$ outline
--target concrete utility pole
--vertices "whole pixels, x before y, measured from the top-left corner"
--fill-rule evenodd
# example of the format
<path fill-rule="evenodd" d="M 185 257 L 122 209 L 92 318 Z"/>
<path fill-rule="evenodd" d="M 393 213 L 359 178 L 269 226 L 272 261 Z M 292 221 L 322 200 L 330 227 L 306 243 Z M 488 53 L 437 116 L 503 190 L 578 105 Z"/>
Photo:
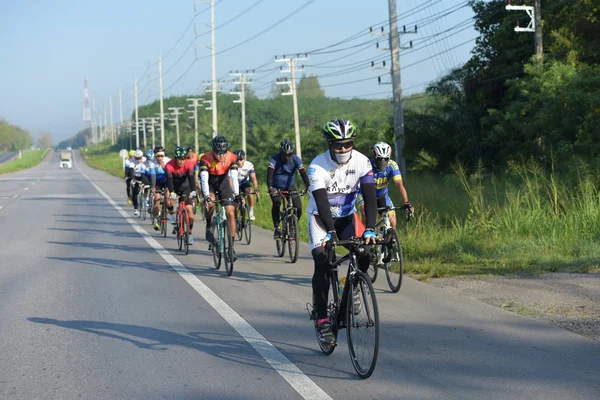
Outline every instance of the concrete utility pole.
<path fill-rule="evenodd" d="M 240 84 L 240 92 L 230 91 L 231 94 L 238 95 L 241 97 L 237 100 L 233 100 L 234 103 L 241 103 L 242 110 L 241 111 L 242 137 L 242 150 L 246 153 L 246 122 L 245 99 L 245 84 L 249 84 L 252 82 L 246 80 L 246 76 L 254 74 L 248 72 L 238 73 L 237 71 L 234 73 L 230 71 L 230 75 L 233 76 L 239 77 L 239 79 L 232 82 L 235 84 Z"/>
<path fill-rule="evenodd" d="M 137 81 L 137 77 L 135 77 L 134 84 L 134 89 L 135 95 L 134 93 L 135 103 L 135 124 L 136 144 L 136 149 L 139 149 L 139 124 L 138 103 L 138 92 Z"/>
<path fill-rule="evenodd" d="M 299 157 L 301 157 L 301 148 L 299 124 L 298 106 L 297 101 L 296 79 L 295 72 L 304 70 L 304 66 L 296 70 L 296 62 L 308 59 L 306 55 L 302 56 L 298 55 L 295 57 L 286 58 L 284 55 L 282 59 L 275 56 L 275 62 L 286 62 L 289 68 L 285 70 L 281 68 L 280 72 L 284 73 L 291 72 L 291 82 L 284 80 L 278 80 L 277 84 L 283 84 L 289 87 L 290 91 L 282 93 L 282 95 L 292 95 L 293 100 L 294 116 L 295 139 L 296 143 L 296 152 Z"/>
<path fill-rule="evenodd" d="M 114 146 L 115 142 L 115 136 L 113 120 L 112 98 L 112 97 L 113 96 L 109 96 L 109 100 L 110 118 L 110 128 L 111 142 Z"/>
<path fill-rule="evenodd" d="M 159 70 L 159 78 L 160 100 L 160 117 L 161 139 L 161 146 L 165 147 L 164 126 L 164 112 L 163 95 L 163 91 L 162 68 L 162 56 L 160 56 L 158 60 Z M 153 138 L 153 147 L 155 146 Z M 154 133 L 154 126 L 153 131 Z"/>
<path fill-rule="evenodd" d="M 107 106 L 105 103 L 104 108 L 104 114 L 103 112 L 104 118 L 104 123 L 103 136 L 104 136 L 103 140 L 106 140 L 107 138 Z"/>
<path fill-rule="evenodd" d="M 398 30 L 397 11 L 397 7 L 396 0 L 388 0 L 389 16 L 389 31 L 390 29 L 389 42 L 392 56 L 391 60 L 393 93 L 394 125 L 394 138 L 396 159 L 403 174 L 406 174 L 406 160 L 404 155 L 405 133 L 402 97 L 400 57 L 400 46 Z"/>
<path fill-rule="evenodd" d="M 540 64 L 543 62 L 543 45 L 541 5 L 541 0 L 534 0 L 534 6 L 521 6 L 523 5 L 515 6 L 511 5 L 509 0 L 508 4 L 505 8 L 510 11 L 512 10 L 525 11 L 531 19 L 525 28 L 518 26 L 514 28 L 515 32 L 534 32 L 534 39 L 537 63 Z"/>
<path fill-rule="evenodd" d="M 120 115 L 119 132 L 119 136 L 121 133 L 121 131 L 123 123 L 123 116 L 122 97 L 122 91 L 123 90 L 119 89 L 119 111 Z"/>
<path fill-rule="evenodd" d="M 215 35 L 215 31 L 214 0 L 210 0 L 211 16 L 210 31 L 211 29 L 211 49 L 212 71 L 212 105 L 211 103 L 212 112 L 213 137 L 217 136 L 218 132 L 217 117 L 217 90 L 216 67 L 216 58 Z"/>
<path fill-rule="evenodd" d="M 180 141 L 178 116 L 182 114 L 181 110 L 185 109 L 183 108 L 185 107 L 171 107 L 167 109 L 173 112 L 171 114 L 174 118 L 175 125 L 176 129 L 176 136 L 177 146 L 181 146 Z"/>
<path fill-rule="evenodd" d="M 142 123 L 143 142 L 143 146 L 145 150 L 147 147 L 147 134 L 146 127 L 145 118 L 140 118 L 140 119 Z"/>
<path fill-rule="evenodd" d="M 96 107 L 95 92 L 94 90 L 93 93 L 93 104 L 94 124 L 93 131 L 94 143 L 98 143 L 98 116 Z"/>
<path fill-rule="evenodd" d="M 198 130 L 198 110 L 200 98 L 188 98 L 187 101 L 191 101 L 193 103 L 189 106 L 193 107 L 193 117 L 189 117 L 194 119 L 195 144 L 195 150 L 198 154 L 199 152 Z"/>

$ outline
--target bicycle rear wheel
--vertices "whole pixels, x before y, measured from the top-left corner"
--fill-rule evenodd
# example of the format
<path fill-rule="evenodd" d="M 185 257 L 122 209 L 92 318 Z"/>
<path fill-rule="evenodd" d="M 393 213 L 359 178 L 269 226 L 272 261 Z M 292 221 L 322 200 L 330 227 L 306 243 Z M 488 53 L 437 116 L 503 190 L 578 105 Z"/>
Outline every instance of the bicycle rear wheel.
<path fill-rule="evenodd" d="M 161 234 L 165 239 L 167 235 L 167 211 L 166 202 L 163 195 L 163 197 L 161 197 L 162 201 L 161 207 L 160 220 Z"/>
<path fill-rule="evenodd" d="M 392 228 L 387 231 L 386 241 L 382 246 L 382 251 L 384 251 L 384 257 L 383 259 L 385 267 L 388 284 L 392 292 L 397 293 L 401 288 L 403 276 L 403 257 L 400 239 L 396 230 Z"/>
<path fill-rule="evenodd" d="M 233 255 L 233 251 L 234 239 L 231 235 L 231 230 L 230 232 L 229 224 L 227 220 L 224 221 L 225 228 L 223 231 L 224 235 L 223 239 L 224 247 L 223 252 L 223 256 L 225 263 L 225 269 L 228 276 L 231 276 L 233 271 L 233 262 L 234 264 Z"/>
<path fill-rule="evenodd" d="M 236 215 L 236 231 L 237 241 L 241 241 L 243 233 L 245 214 L 245 210 L 243 206 L 239 206 L 237 210 Z"/>
<path fill-rule="evenodd" d="M 138 206 L 140 209 L 140 213 L 142 220 L 146 220 L 147 216 L 147 207 L 146 202 L 147 204 L 147 199 L 145 191 L 145 189 L 141 191 L 142 195 L 141 194 L 142 200 L 142 202 L 138 204 Z"/>
<path fill-rule="evenodd" d="M 381 252 L 381 248 L 377 245 L 372 247 L 371 246 L 370 262 L 369 267 L 366 273 L 369 277 L 372 283 L 375 283 L 376 280 L 378 275 L 378 269 L 379 269 L 377 264 L 380 252 Z"/>
<path fill-rule="evenodd" d="M 186 256 L 189 252 L 189 218 L 187 212 L 188 211 L 184 208 L 182 211 L 181 215 L 182 215 L 180 223 L 180 230 L 183 243 L 183 249 Z"/>
<path fill-rule="evenodd" d="M 291 263 L 295 263 L 297 260 L 299 247 L 298 228 L 298 220 L 296 214 L 290 214 L 287 219 L 287 238 L 289 254 Z"/>
<path fill-rule="evenodd" d="M 348 290 L 348 302 L 346 319 L 347 323 L 347 338 L 350 356 L 353 365 L 356 371 L 361 378 L 365 379 L 371 376 L 375 368 L 378 355 L 379 343 L 379 323 L 377 303 L 373 287 L 368 276 L 360 271 L 356 271 L 350 275 Z M 359 301 L 354 301 L 355 292 L 357 294 Z"/>
<path fill-rule="evenodd" d="M 245 213 L 246 217 L 246 219 L 244 227 L 244 233 L 246 241 L 248 245 L 251 243 L 251 225 L 252 225 L 251 221 L 248 216 L 249 216 L 249 211 L 247 208 Z"/>
<path fill-rule="evenodd" d="M 144 206 L 143 203 L 143 191 L 140 186 L 140 188 L 137 196 L 138 200 L 137 202 L 138 212 L 139 213 L 138 218 L 142 219 L 142 210 Z"/>
<path fill-rule="evenodd" d="M 220 222 L 218 225 L 215 217 L 213 217 L 212 222 L 213 229 L 217 232 L 213 242 L 210 246 L 212 251 L 214 264 L 216 270 L 220 269 L 221 263 L 221 258 L 222 260 L 220 246 L 221 230 L 222 228 Z"/>

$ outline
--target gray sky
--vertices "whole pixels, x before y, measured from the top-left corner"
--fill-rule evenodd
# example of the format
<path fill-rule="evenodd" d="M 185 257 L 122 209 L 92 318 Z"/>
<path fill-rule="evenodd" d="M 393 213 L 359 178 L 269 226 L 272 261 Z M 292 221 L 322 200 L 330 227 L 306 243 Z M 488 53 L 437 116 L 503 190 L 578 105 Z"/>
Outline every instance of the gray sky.
<path fill-rule="evenodd" d="M 193 0 L 105 0 L 101 1 L 49 0 L 12 1 L 0 0 L 0 47 L 2 58 L 0 65 L 0 117 L 29 130 L 36 138 L 41 131 L 51 132 L 55 142 L 71 137 L 83 128 L 83 82 L 87 77 L 91 107 L 95 98 L 97 112 L 102 112 L 112 95 L 114 122 L 119 122 L 119 88 L 123 94 L 123 113 L 126 120 L 133 110 L 133 83 L 137 75 L 140 105 L 149 103 L 158 98 L 158 58 L 162 51 L 165 96 L 200 94 L 205 90 L 202 82 L 211 79 L 210 40 L 207 24 L 211 21 L 208 5 L 197 3 L 195 17 Z M 228 82 L 221 88 L 226 92 L 233 88 L 229 71 L 257 69 L 252 86 L 260 97 L 266 96 L 276 78 L 287 76 L 277 71 L 281 64 L 273 61 L 275 55 L 308 53 L 308 59 L 303 62 L 306 74 L 317 75 L 327 96 L 379 98 L 391 97 L 391 85 L 377 85 L 377 75 L 389 82 L 389 71 L 371 69 L 371 60 L 389 65 L 389 51 L 377 51 L 375 43 L 378 37 L 369 35 L 369 27 L 379 30 L 383 26 L 388 33 L 388 0 L 216 0 L 215 10 L 217 65 L 217 78 Z M 427 83 L 468 60 L 476 35 L 472 27 L 472 11 L 465 0 L 398 0 L 399 25 L 411 30 L 416 23 L 419 33 L 402 35 L 401 42 L 405 47 L 413 40 L 413 49 L 403 50 L 401 57 L 403 86 L 406 94 L 421 92 Z M 380 36 L 380 47 L 388 47 L 386 39 Z"/>

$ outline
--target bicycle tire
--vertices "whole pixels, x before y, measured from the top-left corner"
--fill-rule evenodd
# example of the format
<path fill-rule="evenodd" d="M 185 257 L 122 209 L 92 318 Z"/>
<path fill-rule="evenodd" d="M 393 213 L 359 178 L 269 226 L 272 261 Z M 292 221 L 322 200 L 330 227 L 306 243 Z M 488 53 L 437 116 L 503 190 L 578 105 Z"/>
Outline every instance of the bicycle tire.
<path fill-rule="evenodd" d="M 151 220 L 151 224 L 153 227 L 156 219 L 156 217 L 154 214 L 154 204 L 155 202 L 153 193 L 150 193 L 149 198 L 149 205 L 148 209 L 151 211 L 149 213 L 150 215 Z"/>
<path fill-rule="evenodd" d="M 142 201 L 142 202 L 138 204 L 138 206 L 140 209 L 140 213 L 142 220 L 146 220 L 147 216 L 147 207 L 146 202 L 145 189 L 142 189 L 141 193 Z"/>
<path fill-rule="evenodd" d="M 247 218 L 246 223 L 244 229 L 244 233 L 246 241 L 246 242 L 249 246 L 251 242 L 251 236 L 252 232 L 251 231 L 251 227 L 252 223 L 248 216 L 249 216 L 249 210 L 245 210 L 247 211 L 246 214 Z"/>
<path fill-rule="evenodd" d="M 384 262 L 387 280 L 390 288 L 393 293 L 397 293 L 401 288 L 403 277 L 403 257 L 401 243 L 397 231 L 391 227 L 387 232 L 387 237 L 386 244 L 382 245 L 382 251 L 385 246 L 384 259 L 389 256 L 390 258 L 389 262 Z M 391 257 L 389 253 L 391 250 Z"/>
<path fill-rule="evenodd" d="M 280 237 L 279 239 L 275 239 L 278 257 L 284 257 L 285 253 L 285 236 L 286 234 L 285 229 L 285 224 L 282 225 L 284 225 L 281 232 L 280 233 Z"/>
<path fill-rule="evenodd" d="M 373 287 L 369 277 L 360 271 L 355 271 L 349 276 L 348 291 L 348 297 L 346 318 L 347 324 L 347 340 L 351 361 L 358 375 L 363 379 L 365 379 L 371 376 L 375 368 L 378 356 L 379 344 L 379 321 L 377 301 Z M 354 294 L 358 289 L 361 301 L 360 307 L 355 307 L 353 299 Z"/>
<path fill-rule="evenodd" d="M 338 318 L 338 314 L 340 307 L 340 301 L 338 295 L 338 290 L 339 288 L 337 278 L 332 275 L 330 278 L 330 292 L 328 296 L 327 313 L 332 325 L 333 333 L 335 339 L 333 344 L 329 345 L 322 343 L 319 335 L 316 315 L 314 319 L 314 326 L 318 344 L 322 352 L 326 355 L 332 354 L 336 347 L 339 329 Z M 313 303 L 314 305 L 314 298 Z"/>
<path fill-rule="evenodd" d="M 244 208 L 245 207 L 241 206 L 237 208 L 236 217 L 236 236 L 238 241 L 241 241 L 243 233 L 244 221 L 245 216 L 244 213 Z"/>
<path fill-rule="evenodd" d="M 214 230 L 217 234 L 213 242 L 210 246 L 212 251 L 214 264 L 216 270 L 220 269 L 222 258 L 220 247 L 220 232 L 221 228 L 220 223 L 218 225 L 217 222 L 216 217 L 213 216 L 212 221 L 212 225 Z"/>
<path fill-rule="evenodd" d="M 231 276 L 233 272 L 233 262 L 234 264 L 233 255 L 233 251 L 234 239 L 231 235 L 229 224 L 227 220 L 223 221 L 225 227 L 223 230 L 224 235 L 223 239 L 224 247 L 223 252 L 223 256 L 225 263 L 225 269 L 228 276 Z"/>
<path fill-rule="evenodd" d="M 137 197 L 138 199 L 137 203 L 138 211 L 138 218 L 140 219 L 142 218 L 142 214 L 141 210 L 143 207 L 143 192 L 141 189 L 138 193 Z"/>
<path fill-rule="evenodd" d="M 381 247 L 379 246 L 373 246 L 371 249 L 372 255 L 371 253 L 371 258 L 368 270 L 367 269 L 367 274 L 369 277 L 371 281 L 371 283 L 375 283 L 376 280 L 378 275 L 378 271 L 379 269 L 377 264 L 378 260 L 379 252 L 381 251 Z"/>
<path fill-rule="evenodd" d="M 290 259 L 291 263 L 296 263 L 298 256 L 299 247 L 298 232 L 298 220 L 296 214 L 290 214 L 287 219 L 287 240 Z"/>
<path fill-rule="evenodd" d="M 182 211 L 181 215 L 182 215 L 180 223 L 181 223 L 180 228 L 183 244 L 184 253 L 186 256 L 189 252 L 189 219 L 187 214 L 187 210 L 184 208 Z"/>
<path fill-rule="evenodd" d="M 168 237 L 167 236 L 167 207 L 166 202 L 163 195 L 161 211 L 161 232 L 164 238 Z"/>

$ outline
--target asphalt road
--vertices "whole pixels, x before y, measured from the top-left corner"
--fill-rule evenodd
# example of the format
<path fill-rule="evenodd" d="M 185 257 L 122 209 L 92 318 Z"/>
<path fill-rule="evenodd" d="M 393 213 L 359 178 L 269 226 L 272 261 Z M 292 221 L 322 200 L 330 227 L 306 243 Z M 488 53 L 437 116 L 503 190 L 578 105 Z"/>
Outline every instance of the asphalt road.
<path fill-rule="evenodd" d="M 11 152 L 7 153 L 0 153 L 0 165 L 12 159 L 17 153 L 18 152 Z"/>
<path fill-rule="evenodd" d="M 293 265 L 276 258 L 270 232 L 255 228 L 251 247 L 236 242 L 238 257 L 232 278 L 214 269 L 200 223 L 195 230 L 196 242 L 188 256 L 178 254 L 174 237 L 158 238 L 147 222 L 133 217 L 132 208 L 125 203 L 125 182 L 88 167 L 76 152 L 73 170 L 59 169 L 57 153 L 34 169 L 0 176 L 0 351 L 0 399 L 161 399 L 293 399 L 310 398 L 361 399 L 600 399 L 600 342 L 408 279 L 398 294 L 391 293 L 381 275 L 376 284 L 381 320 L 380 354 L 376 370 L 369 380 L 357 378 L 350 361 L 344 336 L 332 356 L 321 355 L 304 305 L 311 297 L 312 266 L 306 244 L 302 246 L 299 262 Z"/>

